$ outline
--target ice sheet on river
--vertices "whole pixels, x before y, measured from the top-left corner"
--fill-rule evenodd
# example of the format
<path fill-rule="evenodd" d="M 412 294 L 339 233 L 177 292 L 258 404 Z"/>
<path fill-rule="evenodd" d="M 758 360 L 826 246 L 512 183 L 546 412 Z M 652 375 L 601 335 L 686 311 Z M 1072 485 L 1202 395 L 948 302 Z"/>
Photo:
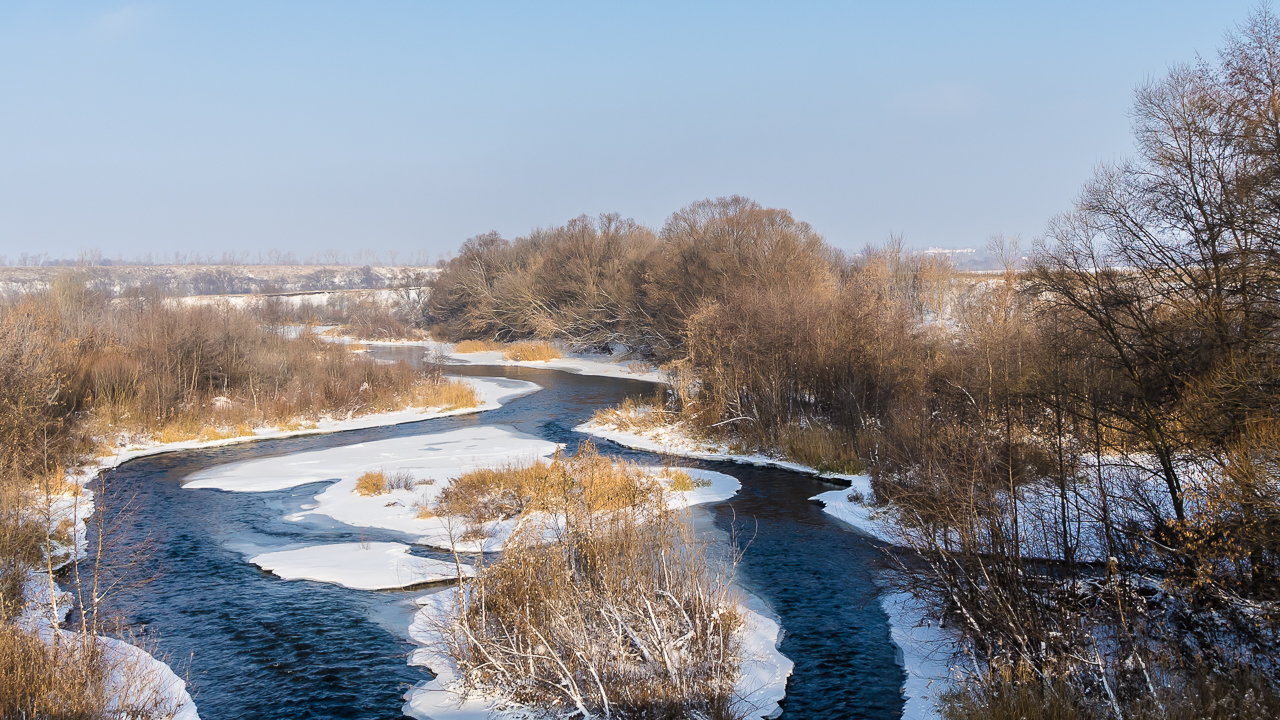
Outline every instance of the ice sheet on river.
<path fill-rule="evenodd" d="M 455 579 L 461 573 L 465 578 L 474 575 L 472 566 L 410 555 L 408 545 L 390 542 L 327 544 L 261 554 L 249 559 L 251 563 L 284 579 L 302 579 L 335 584 L 358 590 L 373 590 L 396 589 Z"/>
<path fill-rule="evenodd" d="M 477 426 L 435 434 L 383 440 L 229 464 L 192 474 L 184 486 L 189 489 L 216 489 L 238 492 L 275 491 L 317 482 L 333 483 L 316 495 L 314 505 L 288 518 L 298 520 L 309 514 L 324 515 L 351 526 L 386 529 L 411 535 L 418 543 L 466 552 L 497 551 L 519 523 L 545 520 L 531 513 L 528 517 L 486 522 L 483 538 L 461 538 L 467 526 L 460 519 L 445 517 L 419 517 L 419 507 L 432 507 L 452 479 L 470 470 L 531 462 L 552 457 L 559 445 L 498 426 Z M 741 484 L 730 476 L 705 470 L 685 469 L 694 480 L 704 484 L 684 492 L 671 491 L 669 503 L 675 508 L 727 499 L 737 492 Z M 397 489 L 371 497 L 355 494 L 356 479 L 365 472 L 381 470 L 385 473 L 409 472 L 419 484 L 412 490 Z"/>

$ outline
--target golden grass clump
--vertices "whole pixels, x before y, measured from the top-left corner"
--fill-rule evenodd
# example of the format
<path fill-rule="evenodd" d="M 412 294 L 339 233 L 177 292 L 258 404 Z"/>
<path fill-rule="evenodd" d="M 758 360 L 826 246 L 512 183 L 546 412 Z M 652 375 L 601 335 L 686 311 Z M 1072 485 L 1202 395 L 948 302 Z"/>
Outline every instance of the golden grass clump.
<path fill-rule="evenodd" d="M 543 711 L 575 711 L 583 717 L 646 718 L 700 717 L 717 720 L 739 717 L 733 705 L 741 655 L 739 633 L 744 617 L 730 585 L 733 562 L 715 562 L 677 515 L 666 508 L 661 492 L 652 493 L 653 479 L 623 464 L 614 464 L 586 444 L 574 457 L 485 477 L 507 477 L 509 487 L 524 484 L 548 488 L 563 512 L 563 527 L 527 522 L 508 540 L 500 561 L 480 568 L 474 581 L 458 592 L 459 610 L 440 621 L 445 647 L 467 689 L 496 692 Z"/>
<path fill-rule="evenodd" d="M 384 472 L 382 470 L 365 472 L 357 478 L 355 489 L 355 493 L 362 496 L 372 496 L 382 494 L 386 492 L 386 478 Z"/>
<path fill-rule="evenodd" d="M 678 420 L 678 416 L 663 409 L 662 401 L 659 396 L 645 397 L 628 397 L 621 404 L 607 408 L 602 408 L 594 412 L 591 419 L 592 423 L 613 427 L 623 431 L 636 432 L 654 429 Z"/>
<path fill-rule="evenodd" d="M 464 354 L 497 350 L 501 349 L 501 344 L 487 340 L 464 340 L 454 345 L 454 352 Z"/>
<path fill-rule="evenodd" d="M 510 345 L 504 351 L 504 359 L 518 361 L 547 361 L 561 358 L 562 356 L 559 350 L 549 343 L 542 341 L 525 341 Z"/>
<path fill-rule="evenodd" d="M 581 505 L 587 513 L 608 512 L 649 502 L 661 494 L 661 489 L 647 474 L 630 464 L 613 462 L 588 442 L 583 444 L 576 455 L 566 458 L 558 456 L 550 464 L 542 461 L 474 470 L 455 479 L 440 494 L 435 510 L 437 514 L 463 517 L 474 524 L 517 517 L 528 511 L 566 513 L 572 506 Z"/>
<path fill-rule="evenodd" d="M 410 404 L 415 407 L 432 408 L 439 408 L 446 411 L 478 406 L 479 401 L 473 385 L 461 380 L 442 378 L 438 381 L 426 380 L 415 385 L 412 390 Z"/>
<path fill-rule="evenodd" d="M 683 470 L 671 468 L 665 468 L 658 476 L 668 480 L 670 488 L 674 491 L 681 492 L 686 492 L 694 490 L 696 488 L 709 487 L 713 484 L 707 480 L 695 478 L 689 473 Z"/>

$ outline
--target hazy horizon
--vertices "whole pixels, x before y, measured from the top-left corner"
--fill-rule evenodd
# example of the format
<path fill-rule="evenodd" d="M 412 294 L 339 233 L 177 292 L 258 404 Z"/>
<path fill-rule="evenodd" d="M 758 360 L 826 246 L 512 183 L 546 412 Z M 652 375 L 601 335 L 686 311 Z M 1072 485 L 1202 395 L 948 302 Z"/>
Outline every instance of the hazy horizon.
<path fill-rule="evenodd" d="M 700 198 L 739 194 L 791 212 L 849 251 L 902 232 L 909 247 L 979 247 L 996 232 L 1032 239 L 1069 204 L 1096 164 L 1131 150 L 1128 110 L 1134 87 L 1177 63 L 1215 54 L 1224 33 L 1243 20 L 1256 3 L 1081 3 L 1041 9 L 1005 2 L 963 9 L 940 3 L 861 7 L 833 3 L 662 5 L 381 3 L 375 7 L 320 3 L 20 3 L 0 4 L 0 255 L 72 257 L 92 247 L 107 257 L 278 250 L 301 259 L 327 252 L 446 256 L 468 237 L 495 229 L 509 238 L 583 214 L 616 212 L 657 228 L 670 213 Z"/>

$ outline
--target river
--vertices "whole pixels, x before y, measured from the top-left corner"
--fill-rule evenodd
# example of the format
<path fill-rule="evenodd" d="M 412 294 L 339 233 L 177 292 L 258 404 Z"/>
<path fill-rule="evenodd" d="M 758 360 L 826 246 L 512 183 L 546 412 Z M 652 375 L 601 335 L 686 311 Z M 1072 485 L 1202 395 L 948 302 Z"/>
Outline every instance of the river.
<path fill-rule="evenodd" d="M 283 581 L 246 562 L 249 556 L 302 543 L 409 540 L 396 532 L 355 528 L 311 514 L 302 522 L 283 520 L 325 487 L 322 482 L 275 492 L 245 493 L 181 489 L 181 481 L 191 473 L 221 464 L 396 437 L 421 435 L 480 424 L 500 424 L 574 448 L 587 437 L 572 430 L 599 408 L 654 389 L 649 383 L 516 367 L 454 367 L 455 374 L 513 377 L 538 383 L 546 389 L 489 412 L 387 427 L 176 452 L 133 460 L 108 473 L 96 489 L 112 543 L 106 554 L 106 574 L 118 583 L 107 609 L 133 629 L 145 629 L 158 653 L 186 677 L 204 720 L 246 720 L 252 718 L 400 718 L 404 690 L 427 676 L 405 662 L 413 647 L 405 636 L 414 607 L 411 600 L 422 592 L 368 592 L 308 581 Z M 834 487 L 807 475 L 777 469 L 680 459 L 676 462 L 736 476 L 744 486 L 736 498 L 707 508 L 716 525 L 745 548 L 738 581 L 776 612 L 784 631 L 781 651 L 795 663 L 781 717 L 794 720 L 881 719 L 901 717 L 903 672 L 897 661 L 875 581 L 881 553 L 870 541 L 841 527 L 808 498 Z M 606 444 L 601 450 L 642 463 L 661 464 L 658 456 Z M 385 357 L 417 360 L 419 348 L 379 349 Z M 417 546 L 414 554 L 444 557 Z"/>

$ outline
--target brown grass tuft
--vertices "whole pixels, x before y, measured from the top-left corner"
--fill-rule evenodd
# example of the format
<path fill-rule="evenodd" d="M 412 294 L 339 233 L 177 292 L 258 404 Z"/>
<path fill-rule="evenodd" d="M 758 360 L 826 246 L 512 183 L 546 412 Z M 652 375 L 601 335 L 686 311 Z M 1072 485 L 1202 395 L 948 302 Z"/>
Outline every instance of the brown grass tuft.
<path fill-rule="evenodd" d="M 540 461 L 526 465 L 513 464 L 502 467 L 471 471 L 455 479 L 441 492 L 436 509 L 437 514 L 463 517 L 473 524 L 516 517 L 528 511 L 566 512 L 572 504 L 581 503 L 588 512 L 607 512 L 651 502 L 662 493 L 657 484 L 646 474 L 630 464 L 611 462 L 609 458 L 599 454 L 592 443 L 585 443 L 571 459 L 558 457 L 551 463 Z"/>
<path fill-rule="evenodd" d="M 504 350 L 504 358 L 508 360 L 521 361 L 546 361 L 562 358 L 560 351 L 549 343 L 541 341 L 526 341 L 516 343 L 509 346 Z"/>
<path fill-rule="evenodd" d="M 454 345 L 454 352 L 464 354 L 488 351 L 498 350 L 502 348 L 502 344 L 487 340 L 464 340 Z"/>
<path fill-rule="evenodd" d="M 372 496 L 386 493 L 386 478 L 384 472 L 380 470 L 365 472 L 357 478 L 355 489 L 356 494 L 364 496 Z"/>
<path fill-rule="evenodd" d="M 412 388 L 409 404 L 414 407 L 431 408 L 438 408 L 445 411 L 473 407 L 479 405 L 479 400 L 472 385 L 462 380 L 448 379 L 443 378 L 438 381 L 426 381 L 419 383 Z"/>

